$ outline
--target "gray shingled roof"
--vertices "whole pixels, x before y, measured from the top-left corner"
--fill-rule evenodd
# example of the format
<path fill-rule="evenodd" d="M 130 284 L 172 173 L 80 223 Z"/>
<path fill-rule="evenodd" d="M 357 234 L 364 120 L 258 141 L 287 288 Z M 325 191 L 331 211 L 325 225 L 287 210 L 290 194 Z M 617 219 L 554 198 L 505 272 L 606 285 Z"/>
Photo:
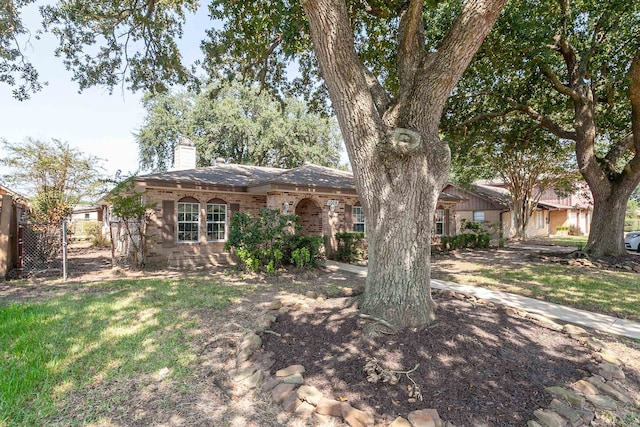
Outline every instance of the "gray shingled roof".
<path fill-rule="evenodd" d="M 250 186 L 256 186 L 268 184 L 278 184 L 323 187 L 355 190 L 355 186 L 352 172 L 344 171 L 312 164 L 305 164 L 305 165 L 292 169 L 286 171 L 263 182 L 255 182 Z"/>
<path fill-rule="evenodd" d="M 307 164 L 293 169 L 285 169 L 234 164 L 222 164 L 214 166 L 203 168 L 155 173 L 135 177 L 137 181 L 157 181 L 181 184 L 189 184 L 236 187 L 254 187 L 271 184 L 292 185 L 356 190 L 352 173 L 331 168 L 311 164 Z"/>
<path fill-rule="evenodd" d="M 193 184 L 238 187 L 245 187 L 253 185 L 257 182 L 264 182 L 289 170 L 288 169 L 231 164 L 222 164 L 214 166 L 187 170 L 170 171 L 137 176 L 135 181 L 158 181 L 176 183 L 188 183 Z"/>

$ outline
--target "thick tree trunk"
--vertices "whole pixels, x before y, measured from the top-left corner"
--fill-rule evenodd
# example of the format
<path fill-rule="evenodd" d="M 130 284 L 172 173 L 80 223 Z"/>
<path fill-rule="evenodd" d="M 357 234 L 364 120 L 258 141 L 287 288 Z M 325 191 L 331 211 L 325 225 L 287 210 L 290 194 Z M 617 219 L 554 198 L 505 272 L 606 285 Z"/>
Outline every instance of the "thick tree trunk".
<path fill-rule="evenodd" d="M 597 189 L 591 185 L 592 192 L 594 196 L 594 208 L 588 242 L 584 250 L 588 253 L 596 257 L 609 256 L 617 256 L 626 252 L 623 239 L 625 214 L 627 202 L 635 186 L 630 188 L 622 188 L 618 186 L 609 191 L 606 189 Z"/>
<path fill-rule="evenodd" d="M 446 100 L 495 20 L 506 0 L 469 0 L 436 52 L 427 53 L 424 41 L 423 0 L 410 0 L 400 15 L 397 52 L 399 89 L 395 97 L 391 96 L 365 68 L 357 55 L 346 2 L 342 0 L 302 0 L 307 15 L 314 48 L 343 136 L 354 173 L 355 182 L 367 219 L 367 235 L 369 255 L 369 271 L 362 310 L 379 324 L 394 330 L 408 327 L 423 328 L 435 319 L 433 302 L 430 296 L 430 247 L 434 213 L 437 199 L 447 179 L 450 161 L 449 146 L 438 138 L 439 123 Z"/>
<path fill-rule="evenodd" d="M 367 213 L 374 228 L 368 228 L 369 269 L 362 308 L 362 312 L 379 319 L 383 319 L 394 327 L 422 327 L 432 322 L 435 318 L 434 305 L 430 295 L 430 273 L 431 239 L 435 209 L 440 190 L 446 182 L 448 160 L 445 156 L 442 160 L 442 168 L 431 167 L 426 174 L 422 163 L 414 160 L 403 165 L 404 179 L 388 185 L 383 192 L 385 198 L 374 204 Z"/>

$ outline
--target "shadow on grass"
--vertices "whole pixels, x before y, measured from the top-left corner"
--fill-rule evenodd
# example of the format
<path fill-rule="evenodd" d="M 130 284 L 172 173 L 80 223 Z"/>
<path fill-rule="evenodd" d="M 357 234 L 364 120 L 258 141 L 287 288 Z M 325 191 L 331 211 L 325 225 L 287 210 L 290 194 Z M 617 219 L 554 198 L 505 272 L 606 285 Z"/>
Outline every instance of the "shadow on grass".
<path fill-rule="evenodd" d="M 130 390 L 116 387 L 118 382 L 124 383 L 132 378 L 137 379 L 140 394 L 150 385 L 160 387 L 163 377 L 174 383 L 190 374 L 191 365 L 196 357 L 189 345 L 190 334 L 197 333 L 197 319 L 191 311 L 200 309 L 221 310 L 246 292 L 247 288 L 224 286 L 205 279 L 155 280 L 126 280 L 90 285 L 92 291 L 67 294 L 42 302 L 0 306 L 0 425 L 84 424 L 97 420 L 107 411 L 131 398 Z M 109 390 L 104 389 L 103 384 L 116 385 Z"/>

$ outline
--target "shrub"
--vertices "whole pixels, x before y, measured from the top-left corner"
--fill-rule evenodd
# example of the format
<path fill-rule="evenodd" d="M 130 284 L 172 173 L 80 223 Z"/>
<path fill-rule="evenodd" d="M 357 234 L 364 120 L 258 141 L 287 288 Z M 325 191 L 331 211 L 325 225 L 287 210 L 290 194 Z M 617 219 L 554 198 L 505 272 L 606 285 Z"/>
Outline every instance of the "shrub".
<path fill-rule="evenodd" d="M 477 233 L 464 233 L 453 236 L 442 236 L 441 240 L 443 249 L 446 250 L 453 250 L 463 248 L 488 248 L 490 244 L 491 236 L 488 232 L 481 231 Z"/>
<path fill-rule="evenodd" d="M 297 219 L 297 215 L 281 215 L 279 211 L 263 209 L 257 218 L 242 212 L 236 213 L 231 220 L 228 242 L 224 245 L 226 250 L 231 250 L 238 259 L 242 268 L 252 272 L 265 271 L 271 274 L 275 273 L 285 264 L 292 264 L 302 268 L 315 267 L 323 255 L 322 246 L 322 237 L 314 236 L 294 235 L 296 227 L 292 225 Z"/>
<path fill-rule="evenodd" d="M 335 234 L 337 242 L 337 248 L 336 257 L 338 261 L 348 262 L 352 262 L 363 258 L 364 252 L 363 244 L 364 238 L 364 233 L 360 232 L 342 232 Z"/>
<path fill-rule="evenodd" d="M 85 235 L 89 236 L 92 246 L 97 247 L 102 247 L 109 246 L 110 242 L 108 238 L 103 234 L 102 229 L 102 224 L 98 221 L 90 221 L 85 223 L 84 224 L 84 231 Z"/>

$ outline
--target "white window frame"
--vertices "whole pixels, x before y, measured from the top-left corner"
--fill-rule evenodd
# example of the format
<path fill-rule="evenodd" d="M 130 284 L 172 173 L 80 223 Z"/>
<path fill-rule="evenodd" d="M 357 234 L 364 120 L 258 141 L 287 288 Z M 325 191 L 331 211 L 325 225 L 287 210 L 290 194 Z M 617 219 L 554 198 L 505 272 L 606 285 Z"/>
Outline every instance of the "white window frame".
<path fill-rule="evenodd" d="M 434 234 L 437 236 L 443 236 L 445 232 L 445 209 L 436 209 L 434 217 Z M 441 228 L 440 233 L 438 229 L 440 225 Z"/>
<path fill-rule="evenodd" d="M 352 206 L 352 215 L 353 223 L 352 228 L 354 232 L 361 232 L 366 234 L 366 220 L 364 212 L 362 206 Z"/>
<path fill-rule="evenodd" d="M 191 243 L 198 242 L 200 237 L 200 203 L 192 202 L 177 202 L 177 241 L 180 243 Z M 193 233 L 194 230 L 185 231 L 180 229 L 188 227 L 180 227 L 183 225 L 195 225 L 196 229 L 196 234 L 195 239 L 186 240 L 185 237 L 187 233 Z M 196 220 L 193 220 L 194 213 L 196 216 Z"/>
<path fill-rule="evenodd" d="M 473 218 L 472 216 L 473 222 L 484 222 L 486 217 L 486 215 L 485 211 L 481 210 L 477 210 L 479 211 L 473 211 Z"/>
<path fill-rule="evenodd" d="M 226 241 L 227 237 L 227 216 L 228 209 L 226 204 L 218 203 L 207 203 L 206 208 L 206 233 L 208 242 L 217 242 Z M 215 225 L 222 225 L 222 238 L 211 238 L 211 236 L 214 232 L 212 229 L 210 233 L 210 226 L 213 226 L 215 229 Z M 215 216 L 216 214 L 225 216 L 223 220 L 215 220 Z M 213 210 L 217 208 L 223 208 L 222 212 L 214 212 Z M 218 235 L 219 237 L 219 230 L 217 230 Z"/>
<path fill-rule="evenodd" d="M 535 212 L 535 220 L 536 228 L 539 229 L 544 229 L 546 225 L 545 216 L 545 211 L 538 210 L 536 211 Z"/>

